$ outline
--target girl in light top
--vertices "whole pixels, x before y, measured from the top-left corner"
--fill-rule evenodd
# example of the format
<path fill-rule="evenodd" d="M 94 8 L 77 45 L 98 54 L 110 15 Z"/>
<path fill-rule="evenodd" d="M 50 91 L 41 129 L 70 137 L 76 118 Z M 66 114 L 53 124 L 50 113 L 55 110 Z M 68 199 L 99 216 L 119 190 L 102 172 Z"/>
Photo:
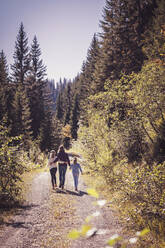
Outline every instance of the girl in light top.
<path fill-rule="evenodd" d="M 57 187 L 56 178 L 57 166 L 57 162 L 52 162 L 55 160 L 56 156 L 56 153 L 53 149 L 50 153 L 49 159 L 48 161 L 48 165 L 50 172 L 51 178 L 52 188 L 55 189 L 53 188 Z"/>
<path fill-rule="evenodd" d="M 78 183 L 79 173 L 80 171 L 82 175 L 82 170 L 80 165 L 81 164 L 77 163 L 77 158 L 75 157 L 73 162 L 74 163 L 70 165 L 72 166 L 70 166 L 72 171 L 74 182 L 75 190 L 78 191 Z"/>

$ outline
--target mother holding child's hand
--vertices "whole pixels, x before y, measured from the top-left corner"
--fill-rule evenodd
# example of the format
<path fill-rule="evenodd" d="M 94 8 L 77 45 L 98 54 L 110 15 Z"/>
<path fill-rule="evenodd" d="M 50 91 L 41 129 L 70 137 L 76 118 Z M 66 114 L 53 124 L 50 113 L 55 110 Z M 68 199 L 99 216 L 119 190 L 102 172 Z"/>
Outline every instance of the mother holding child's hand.
<path fill-rule="evenodd" d="M 56 178 L 57 166 L 57 162 L 54 162 L 54 160 L 55 160 L 57 156 L 56 157 L 56 153 L 53 149 L 50 153 L 50 155 L 48 161 L 48 165 L 50 172 L 51 178 L 52 188 L 55 189 L 53 188 L 57 187 Z"/>
<path fill-rule="evenodd" d="M 63 189 L 64 189 L 65 179 L 66 172 L 67 168 L 67 163 L 70 167 L 70 162 L 68 154 L 66 153 L 63 146 L 61 145 L 57 154 L 57 155 L 53 161 L 53 163 L 57 163 L 58 161 L 59 171 L 59 180 L 60 184 L 59 187 Z"/>

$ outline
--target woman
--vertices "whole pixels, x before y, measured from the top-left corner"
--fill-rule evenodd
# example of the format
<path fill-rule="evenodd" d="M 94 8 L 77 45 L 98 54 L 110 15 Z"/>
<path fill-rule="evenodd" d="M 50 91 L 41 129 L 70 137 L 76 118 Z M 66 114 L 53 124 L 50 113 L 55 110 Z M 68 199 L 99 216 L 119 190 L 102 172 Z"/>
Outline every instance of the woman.
<path fill-rule="evenodd" d="M 57 187 L 56 180 L 57 164 L 57 162 L 54 162 L 54 161 L 56 157 L 56 153 L 53 149 L 50 153 L 49 159 L 48 162 L 48 166 L 50 171 L 51 177 L 52 188 L 55 189 L 53 188 Z"/>
<path fill-rule="evenodd" d="M 78 191 L 78 183 L 79 173 L 80 171 L 82 175 L 82 170 L 80 165 L 81 164 L 77 163 L 77 159 L 75 156 L 73 163 L 74 164 L 71 164 L 72 173 L 74 181 L 75 191 Z"/>
<path fill-rule="evenodd" d="M 57 154 L 57 158 L 54 160 L 55 164 L 58 160 L 59 172 L 59 179 L 60 183 L 59 187 L 63 189 L 64 189 L 65 179 L 66 172 L 67 168 L 67 163 L 70 167 L 70 162 L 68 154 L 66 153 L 63 146 L 60 146 L 59 150 Z"/>

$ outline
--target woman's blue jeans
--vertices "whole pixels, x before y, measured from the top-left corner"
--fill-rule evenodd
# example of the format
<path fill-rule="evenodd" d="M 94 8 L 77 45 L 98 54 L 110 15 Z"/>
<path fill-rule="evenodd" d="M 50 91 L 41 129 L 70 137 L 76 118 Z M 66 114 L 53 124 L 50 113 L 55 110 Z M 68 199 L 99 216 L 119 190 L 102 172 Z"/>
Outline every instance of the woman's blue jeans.
<path fill-rule="evenodd" d="M 67 168 L 67 164 L 60 164 L 59 167 L 59 179 L 60 185 L 58 186 L 63 188 L 65 183 L 65 177 Z"/>

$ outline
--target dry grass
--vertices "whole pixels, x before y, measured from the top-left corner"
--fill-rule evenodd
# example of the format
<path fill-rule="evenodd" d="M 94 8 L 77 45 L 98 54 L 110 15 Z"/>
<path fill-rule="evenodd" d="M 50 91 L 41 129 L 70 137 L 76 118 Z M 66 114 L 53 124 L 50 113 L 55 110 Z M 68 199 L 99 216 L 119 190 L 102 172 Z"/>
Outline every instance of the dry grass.
<path fill-rule="evenodd" d="M 22 180 L 22 182 L 18 182 L 18 186 L 21 188 L 21 192 L 19 196 L 17 198 L 16 202 L 8 205 L 4 205 L 0 207 L 0 225 L 1 225 L 6 222 L 7 222 L 12 219 L 12 218 L 16 213 L 19 207 L 24 201 L 26 198 L 26 196 L 30 186 L 31 186 L 32 181 L 36 174 L 40 172 L 45 170 L 45 168 L 39 168 L 41 169 L 37 169 L 27 172 L 24 173 L 21 178 Z"/>

